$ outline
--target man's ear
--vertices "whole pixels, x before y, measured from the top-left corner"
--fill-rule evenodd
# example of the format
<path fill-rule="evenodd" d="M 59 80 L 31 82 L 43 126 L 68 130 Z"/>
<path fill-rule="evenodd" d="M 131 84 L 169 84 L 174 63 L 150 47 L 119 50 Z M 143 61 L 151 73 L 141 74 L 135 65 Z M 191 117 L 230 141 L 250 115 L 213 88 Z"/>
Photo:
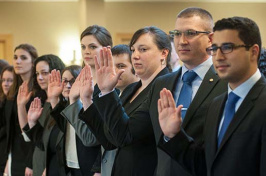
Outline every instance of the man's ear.
<path fill-rule="evenodd" d="M 211 32 L 212 33 L 208 34 L 208 36 L 210 44 L 211 46 L 213 39 L 213 34 L 215 33 Z"/>
<path fill-rule="evenodd" d="M 251 55 L 252 59 L 255 58 L 253 59 L 258 60 L 258 58 L 260 54 L 260 46 L 259 48 L 258 44 L 254 44 L 251 48 L 251 53 L 252 57 Z"/>

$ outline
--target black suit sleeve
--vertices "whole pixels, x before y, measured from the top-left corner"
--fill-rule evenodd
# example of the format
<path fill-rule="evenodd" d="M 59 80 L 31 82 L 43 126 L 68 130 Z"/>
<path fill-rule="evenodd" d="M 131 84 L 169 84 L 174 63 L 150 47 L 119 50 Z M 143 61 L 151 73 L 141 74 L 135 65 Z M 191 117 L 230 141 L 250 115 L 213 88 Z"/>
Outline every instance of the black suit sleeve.
<path fill-rule="evenodd" d="M 165 151 L 167 153 L 173 158 L 181 165 L 192 174 L 196 176 L 200 175 L 207 175 L 206 163 L 205 158 L 205 154 L 204 149 L 203 142 L 196 144 L 193 139 L 186 134 L 183 129 L 176 135 L 176 136 L 167 142 L 166 141 L 165 143 L 164 136 L 162 135 L 158 144 L 158 147 Z"/>
<path fill-rule="evenodd" d="M 61 113 L 65 108 L 66 106 L 64 102 L 60 101 L 54 108 L 53 110 L 52 108 L 50 114 L 56 122 L 57 125 L 61 132 L 65 133 L 65 132 L 67 121 L 61 114 Z"/>
<path fill-rule="evenodd" d="M 101 97 L 97 96 L 94 96 L 94 104 L 101 116 L 109 131 L 111 132 L 112 136 L 115 140 L 117 146 L 122 147 L 146 138 L 150 138 L 153 134 L 153 130 L 151 120 L 149 116 L 144 113 L 140 112 L 140 114 L 129 117 L 126 113 L 118 96 L 116 92 L 112 92 L 108 94 Z"/>
<path fill-rule="evenodd" d="M 94 105 L 93 103 L 87 110 L 80 114 L 79 118 L 86 123 L 86 124 L 91 131 L 96 137 L 97 139 L 101 144 L 104 148 L 106 150 L 111 150 L 116 148 L 116 146 L 114 145 L 106 138 L 105 133 L 105 129 L 103 128 L 106 128 L 104 124 L 102 119 L 101 119 L 100 115 Z"/>

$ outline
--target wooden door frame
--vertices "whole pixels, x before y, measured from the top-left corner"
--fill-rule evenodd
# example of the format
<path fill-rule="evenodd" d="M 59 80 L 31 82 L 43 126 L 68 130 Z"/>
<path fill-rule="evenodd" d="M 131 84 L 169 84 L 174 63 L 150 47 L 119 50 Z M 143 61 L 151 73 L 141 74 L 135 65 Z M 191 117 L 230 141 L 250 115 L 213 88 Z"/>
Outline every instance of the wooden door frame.
<path fill-rule="evenodd" d="M 0 41 L 6 44 L 5 45 L 4 51 L 5 51 L 4 55 L 4 59 L 8 61 L 10 65 L 11 63 L 12 65 L 13 55 L 13 35 L 11 34 L 0 34 Z"/>

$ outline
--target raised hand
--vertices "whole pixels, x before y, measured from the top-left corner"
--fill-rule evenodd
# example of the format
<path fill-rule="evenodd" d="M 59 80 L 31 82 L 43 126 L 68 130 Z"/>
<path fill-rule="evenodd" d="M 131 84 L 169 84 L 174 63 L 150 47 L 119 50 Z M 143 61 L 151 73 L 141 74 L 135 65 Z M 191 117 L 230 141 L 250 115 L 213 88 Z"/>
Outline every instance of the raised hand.
<path fill-rule="evenodd" d="M 19 88 L 17 99 L 17 105 L 20 106 L 26 106 L 26 105 L 30 98 L 32 94 L 32 92 L 29 92 L 28 89 L 28 84 L 27 82 L 23 82 L 21 86 Z"/>
<path fill-rule="evenodd" d="M 80 97 L 83 104 L 83 107 L 85 111 L 92 103 L 92 97 L 94 89 L 93 79 L 92 78 L 91 67 L 88 65 L 86 65 L 82 70 L 80 74 L 81 74 L 81 83 L 82 83 L 80 87 Z"/>
<path fill-rule="evenodd" d="M 69 97 L 70 104 L 71 104 L 78 100 L 78 99 L 80 95 L 80 88 L 82 83 L 81 82 L 81 73 L 80 73 L 73 84 L 70 90 Z"/>
<path fill-rule="evenodd" d="M 41 101 L 40 99 L 36 97 L 31 103 L 28 113 L 27 117 L 29 126 L 31 129 L 37 122 L 37 121 L 39 118 L 42 112 L 43 108 L 41 106 Z"/>
<path fill-rule="evenodd" d="M 110 47 L 103 47 L 103 49 L 101 50 L 99 58 L 98 59 L 96 55 L 95 58 L 95 60 L 96 78 L 98 86 L 102 93 L 104 93 L 112 91 L 115 87 L 117 83 L 120 76 L 124 71 L 123 69 L 116 73 L 115 70 L 113 59 Z"/>
<path fill-rule="evenodd" d="M 181 113 L 182 104 L 181 106 L 176 107 L 174 99 L 171 92 L 168 90 L 164 88 L 160 93 L 160 98 L 158 101 L 158 105 L 159 121 L 161 128 L 165 136 L 172 138 L 180 131 L 182 122 Z"/>
<path fill-rule="evenodd" d="M 49 81 L 47 94 L 48 100 L 51 104 L 52 108 L 54 108 L 59 101 L 59 97 L 63 90 L 63 83 L 61 82 L 61 78 L 60 71 L 52 70 L 49 76 Z"/>

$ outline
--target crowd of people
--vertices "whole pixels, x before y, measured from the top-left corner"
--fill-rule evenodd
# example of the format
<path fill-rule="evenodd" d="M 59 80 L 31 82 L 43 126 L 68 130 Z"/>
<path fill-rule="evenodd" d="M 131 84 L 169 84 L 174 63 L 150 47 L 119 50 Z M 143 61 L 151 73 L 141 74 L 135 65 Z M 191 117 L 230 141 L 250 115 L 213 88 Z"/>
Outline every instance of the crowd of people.
<path fill-rule="evenodd" d="M 0 61 L 1 70 L 0 103 L 0 176 L 133 176 L 192 176 L 235 176 L 266 175 L 266 101 L 266 82 L 265 77 L 266 53 L 262 46 L 259 28 L 253 20 L 245 17 L 234 17 L 224 18 L 214 23 L 212 16 L 207 10 L 196 7 L 188 7 L 179 12 L 175 22 L 175 29 L 167 34 L 156 26 L 148 26 L 137 30 L 128 45 L 121 44 L 113 46 L 111 34 L 105 27 L 96 25 L 89 26 L 82 32 L 80 39 L 83 64 L 66 66 L 58 56 L 51 54 L 39 56 L 36 48 L 30 44 L 21 44 L 14 49 L 14 57 L 12 66 L 3 60 Z"/>

